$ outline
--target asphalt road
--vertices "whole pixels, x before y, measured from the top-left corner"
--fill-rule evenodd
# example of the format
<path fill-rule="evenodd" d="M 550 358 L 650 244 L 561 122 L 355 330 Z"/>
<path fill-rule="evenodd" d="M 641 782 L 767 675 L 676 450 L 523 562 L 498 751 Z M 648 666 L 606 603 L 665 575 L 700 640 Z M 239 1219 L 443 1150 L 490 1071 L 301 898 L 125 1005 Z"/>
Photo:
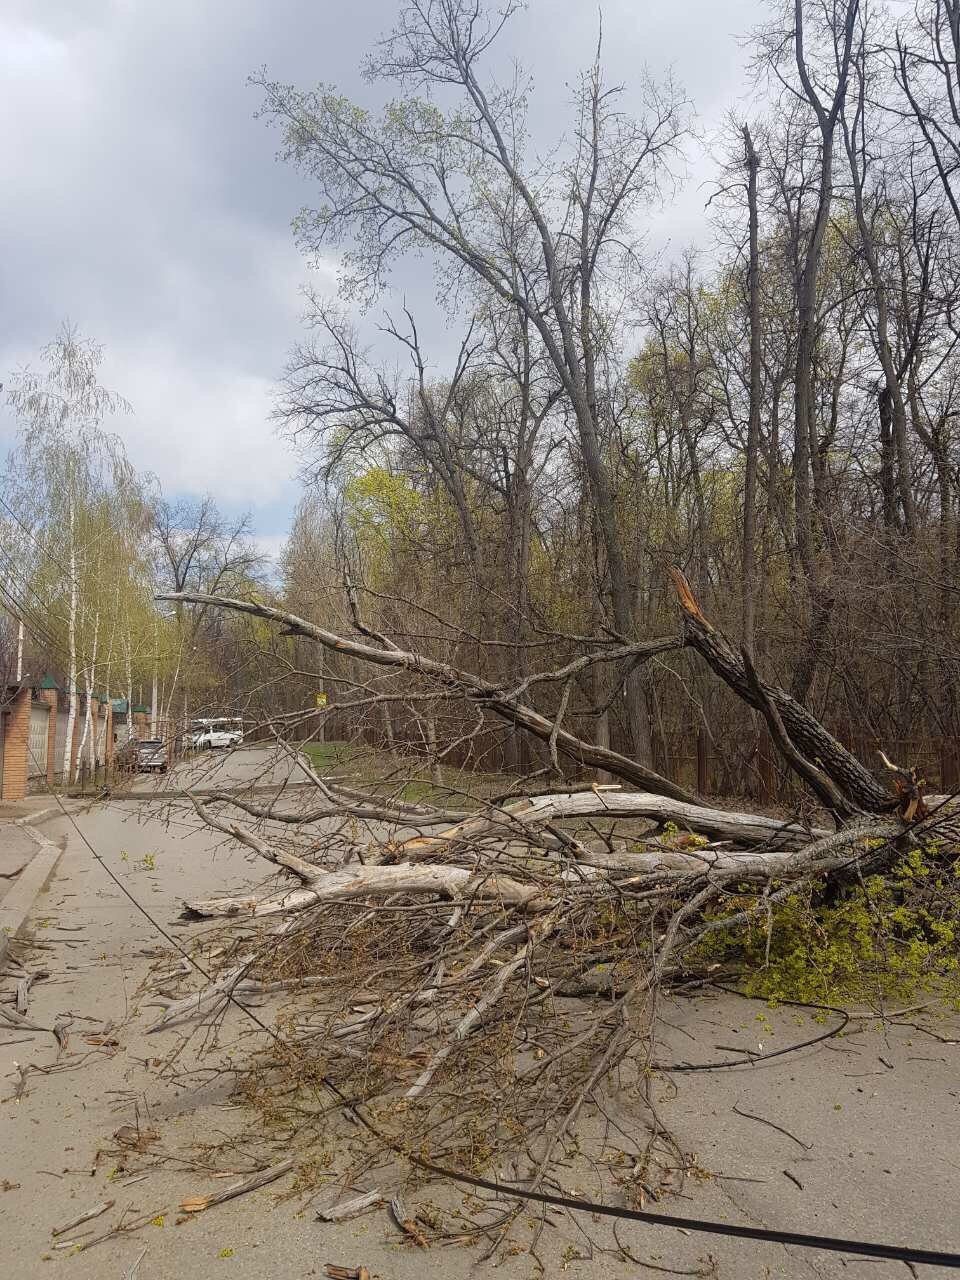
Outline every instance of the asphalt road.
<path fill-rule="evenodd" d="M 293 758 L 254 745 L 230 751 L 209 751 L 197 754 L 165 774 L 142 773 L 135 775 L 128 792 L 133 796 L 157 798 L 186 789 L 207 790 L 231 786 L 280 786 L 291 783 L 297 785 L 307 782 L 307 778 Z"/>
<path fill-rule="evenodd" d="M 165 941 L 93 857 L 91 846 L 134 898 L 185 946 L 209 926 L 176 919 L 182 898 L 245 890 L 265 878 L 264 865 L 192 822 L 185 806 L 123 803 L 99 806 L 69 822 L 48 823 L 44 833 L 67 841 L 55 878 L 34 911 L 33 935 L 40 948 L 27 958 L 51 972 L 32 992 L 29 1018 L 47 1029 L 61 1018 L 70 1038 L 60 1054 L 49 1031 L 0 1031 L 0 1209 L 3 1225 L 2 1275 L 29 1280 L 61 1270 L 72 1278 L 122 1277 L 146 1248 L 136 1280 L 222 1276 L 279 1278 L 323 1276 L 325 1262 L 367 1267 L 383 1280 L 476 1276 L 476 1249 L 446 1248 L 425 1252 L 401 1241 L 383 1211 L 349 1224 L 321 1225 L 302 1196 L 279 1200 L 290 1179 L 176 1224 L 179 1200 L 231 1185 L 199 1167 L 207 1147 L 240 1130 L 251 1115 L 231 1099 L 229 1076 L 189 1075 L 191 1067 L 227 1064 L 228 1045 L 201 1063 L 176 1030 L 145 1034 L 156 1015 L 137 988 Z M 960 1049 L 908 1027 L 871 1023 L 838 1041 L 752 1069 L 663 1078 L 655 1098 L 663 1119 L 706 1172 L 662 1207 L 667 1211 L 807 1231 L 960 1249 Z M 783 1276 L 882 1280 L 907 1274 L 903 1265 L 679 1233 L 670 1229 L 622 1223 L 618 1235 L 651 1272 L 591 1250 L 586 1233 L 601 1239 L 606 1225 L 558 1216 L 539 1244 L 548 1274 L 594 1279 L 673 1272 L 741 1278 Z M 717 1057 L 716 1044 L 788 1044 L 820 1029 L 728 995 L 709 1000 L 679 1001 L 664 1011 L 669 1027 L 662 1052 L 687 1060 Z M 273 766 L 263 751 L 249 750 L 194 762 L 144 790 L 290 778 L 290 765 Z M 112 1198 L 110 1211 L 58 1239 L 86 1241 L 119 1223 L 149 1216 L 149 1225 L 81 1252 L 54 1249 L 53 1229 Z M 219 1171 L 244 1171 L 255 1160 L 279 1160 L 288 1153 L 287 1142 L 266 1136 L 254 1147 L 245 1139 Z M 156 1132 L 142 1155 L 124 1157 L 113 1136 L 122 1125 Z M 495 1274 L 511 1279 L 536 1275 L 533 1259 L 523 1253 L 505 1258 Z M 614 1119 L 624 1127 L 640 1124 L 636 1101 L 624 1097 Z M 182 1079 L 167 1079 L 160 1063 L 175 1053 Z M 430 1188 L 429 1199 L 457 1203 L 462 1192 Z M 347 1153 L 335 1156 L 331 1171 L 342 1176 L 351 1164 Z M 22 1100 L 13 1100 L 21 1071 L 27 1070 Z M 946 1039 L 955 1021 L 930 1024 Z M 237 1013 L 225 1022 L 224 1034 L 239 1030 Z M 127 1171 L 142 1167 L 148 1176 L 134 1182 Z M 585 1183 L 569 1189 L 592 1195 L 597 1189 Z"/>

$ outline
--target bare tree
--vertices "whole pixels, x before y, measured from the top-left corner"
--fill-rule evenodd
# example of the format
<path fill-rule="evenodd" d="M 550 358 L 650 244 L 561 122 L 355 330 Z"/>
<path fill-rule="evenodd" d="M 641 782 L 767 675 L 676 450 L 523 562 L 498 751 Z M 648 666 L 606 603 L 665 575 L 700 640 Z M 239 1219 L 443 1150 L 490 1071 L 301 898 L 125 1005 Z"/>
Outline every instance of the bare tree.
<path fill-rule="evenodd" d="M 617 108 L 617 91 L 602 84 L 599 59 L 583 78 L 576 97 L 576 131 L 572 154 L 548 164 L 529 157 L 524 86 L 519 77 L 503 88 L 482 77 L 482 61 L 517 6 L 511 1 L 500 14 L 487 10 L 476 0 L 410 0 L 401 7 L 399 24 L 367 65 L 371 77 L 397 81 L 403 94 L 379 122 L 330 90 L 304 92 L 262 79 L 266 114 L 285 127 L 285 154 L 317 183 L 324 203 L 297 221 L 301 244 L 311 253 L 328 243 L 349 244 L 343 279 L 346 292 L 367 297 L 382 287 L 391 262 L 402 252 L 425 250 L 437 256 L 453 287 L 480 289 L 521 312 L 542 343 L 573 413 L 606 552 L 613 625 L 623 638 L 633 631 L 633 589 L 617 523 L 604 447 L 597 378 L 604 291 L 637 256 L 636 221 L 678 155 L 685 130 L 682 101 L 673 86 L 644 85 L 646 117 L 634 121 Z M 638 681 L 628 680 L 634 748 L 642 759 L 650 758 L 649 728 Z M 446 113 L 415 91 L 439 85 L 460 95 L 458 105 Z"/>

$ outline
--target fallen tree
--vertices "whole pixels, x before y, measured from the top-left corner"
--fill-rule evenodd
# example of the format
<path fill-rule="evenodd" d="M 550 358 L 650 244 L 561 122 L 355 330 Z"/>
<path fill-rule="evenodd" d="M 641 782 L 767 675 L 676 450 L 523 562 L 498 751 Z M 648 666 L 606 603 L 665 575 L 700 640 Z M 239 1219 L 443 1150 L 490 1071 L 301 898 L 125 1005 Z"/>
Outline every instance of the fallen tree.
<path fill-rule="evenodd" d="M 397 790 L 321 775 L 282 740 L 277 748 L 315 789 L 269 797 L 226 790 L 192 799 L 196 817 L 273 868 L 284 882 L 267 892 L 188 901 L 187 915 L 247 921 L 279 917 L 281 929 L 218 943 L 217 975 L 211 986 L 169 1003 L 156 1028 L 219 1015 L 239 996 L 284 992 L 295 997 L 295 1010 L 283 1018 L 285 1050 L 265 1052 L 306 1085 L 320 1068 L 344 1089 L 371 1098 L 398 1143 L 484 1168 L 521 1151 L 528 1177 L 541 1181 L 571 1138 L 582 1110 L 617 1069 L 642 1095 L 656 1053 L 658 1008 L 665 985 L 704 980 L 713 963 L 715 940 L 765 930 L 768 959 L 783 909 L 887 876 L 911 850 L 941 867 L 960 841 L 955 806 L 924 798 L 915 773 L 888 763 L 877 777 L 789 694 L 761 678 L 749 652 L 738 653 L 706 619 L 681 574 L 674 573 L 684 632 L 651 643 L 600 645 L 576 661 L 577 671 L 597 662 L 627 664 L 686 645 L 765 719 L 786 766 L 808 787 L 835 827 L 711 807 L 661 775 L 563 728 L 566 697 L 552 718 L 529 701 L 536 686 L 568 681 L 573 664 L 525 679 L 523 689 L 509 689 L 377 637 L 339 635 L 270 605 L 185 592 L 164 599 L 249 613 L 363 664 L 406 672 L 415 690 L 428 689 L 524 729 L 581 768 L 603 769 L 622 784 L 541 789 L 446 807 L 441 793 L 412 803 Z M 382 695 L 358 682 L 356 698 L 368 705 Z M 664 1161 L 678 1156 L 654 1123 Z"/>

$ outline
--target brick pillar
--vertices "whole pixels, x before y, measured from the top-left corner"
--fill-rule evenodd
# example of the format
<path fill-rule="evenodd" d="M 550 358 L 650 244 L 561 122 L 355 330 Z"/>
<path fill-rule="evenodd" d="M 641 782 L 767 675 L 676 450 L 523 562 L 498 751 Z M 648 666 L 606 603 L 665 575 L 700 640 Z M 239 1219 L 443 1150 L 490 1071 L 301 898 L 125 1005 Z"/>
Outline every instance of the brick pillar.
<path fill-rule="evenodd" d="M 31 709 L 31 688 L 21 688 L 7 707 L 4 718 L 2 797 L 3 801 L 18 801 L 25 798 L 27 791 L 29 736 Z"/>
<path fill-rule="evenodd" d="M 46 689 L 41 691 L 40 697 L 49 706 L 47 740 L 47 784 L 53 786 L 57 763 L 55 759 L 58 700 L 57 691 L 53 689 Z"/>

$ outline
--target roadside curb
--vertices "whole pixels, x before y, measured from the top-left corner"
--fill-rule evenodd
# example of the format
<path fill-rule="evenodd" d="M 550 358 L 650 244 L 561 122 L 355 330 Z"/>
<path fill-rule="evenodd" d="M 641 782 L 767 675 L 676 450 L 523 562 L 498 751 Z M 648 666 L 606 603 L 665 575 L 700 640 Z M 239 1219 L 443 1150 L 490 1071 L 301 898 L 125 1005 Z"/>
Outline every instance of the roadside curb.
<path fill-rule="evenodd" d="M 47 808 L 14 820 L 12 825 L 23 826 L 29 826 L 41 823 L 54 816 L 62 816 L 62 812 L 58 806 L 52 806 Z"/>
<path fill-rule="evenodd" d="M 7 893 L 0 904 L 0 964 L 4 961 L 11 941 L 21 930 L 29 917 L 38 898 L 50 880 L 63 853 L 61 848 L 38 833 L 28 832 L 39 846 L 38 851 Z"/>

